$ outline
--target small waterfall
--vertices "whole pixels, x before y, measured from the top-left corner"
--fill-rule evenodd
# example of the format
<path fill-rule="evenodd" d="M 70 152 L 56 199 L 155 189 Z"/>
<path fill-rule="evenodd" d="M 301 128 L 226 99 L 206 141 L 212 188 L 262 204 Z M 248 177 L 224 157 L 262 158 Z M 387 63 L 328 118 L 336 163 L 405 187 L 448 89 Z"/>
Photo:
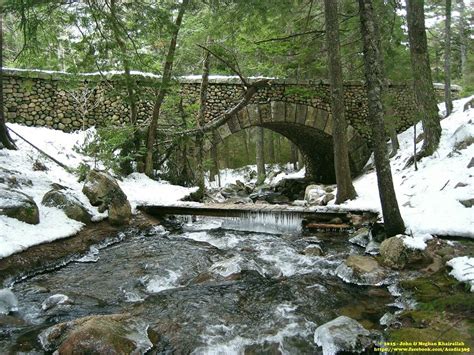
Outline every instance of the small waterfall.
<path fill-rule="evenodd" d="M 222 228 L 227 229 L 231 229 L 245 231 L 259 232 L 276 234 L 300 232 L 302 228 L 302 218 L 299 214 L 288 212 L 283 213 L 279 212 L 262 212 L 244 212 L 239 217 L 225 218 L 222 225 Z"/>

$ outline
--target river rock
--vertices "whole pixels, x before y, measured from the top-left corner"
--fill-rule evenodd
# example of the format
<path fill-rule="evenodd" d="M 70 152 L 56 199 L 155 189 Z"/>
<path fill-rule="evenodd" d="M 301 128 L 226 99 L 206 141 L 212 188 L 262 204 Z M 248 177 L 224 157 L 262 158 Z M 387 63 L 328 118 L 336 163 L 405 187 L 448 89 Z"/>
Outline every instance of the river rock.
<path fill-rule="evenodd" d="M 91 222 L 91 216 L 89 212 L 75 196 L 59 190 L 53 189 L 46 193 L 43 198 L 41 203 L 46 206 L 52 207 L 56 207 L 64 211 L 67 217 L 88 224 Z"/>
<path fill-rule="evenodd" d="M 8 186 L 10 188 L 14 188 L 21 189 L 22 186 L 32 186 L 33 184 L 31 180 L 26 178 L 21 177 L 21 173 L 17 171 L 13 170 L 6 169 L 2 167 L 0 167 L 0 184 L 4 184 Z"/>
<path fill-rule="evenodd" d="M 39 336 L 40 343 L 45 351 L 57 351 L 58 354 L 143 354 L 150 349 L 153 345 L 147 335 L 147 324 L 140 320 L 132 318 L 128 315 L 115 314 L 111 315 L 90 316 L 55 325 L 41 332 Z"/>
<path fill-rule="evenodd" d="M 41 306 L 42 310 L 46 311 L 59 305 L 69 304 L 73 303 L 72 302 L 68 296 L 63 294 L 56 294 L 51 296 L 44 300 Z"/>
<path fill-rule="evenodd" d="M 356 245 L 360 246 L 364 248 L 369 244 L 370 240 L 369 232 L 368 228 L 364 227 L 356 231 L 355 235 L 349 239 L 349 242 Z"/>
<path fill-rule="evenodd" d="M 374 255 L 378 255 L 380 252 L 380 243 L 377 242 L 372 240 L 367 245 L 365 251 L 366 254 Z"/>
<path fill-rule="evenodd" d="M 324 189 L 319 185 L 308 185 L 305 190 L 305 192 L 304 199 L 310 204 L 315 205 L 313 204 L 318 204 L 319 206 L 320 200 L 326 193 Z"/>
<path fill-rule="evenodd" d="M 111 224 L 118 225 L 129 224 L 131 217 L 131 207 L 124 192 L 122 190 L 114 178 L 106 173 L 95 170 L 91 170 L 87 176 L 83 187 L 82 192 L 86 195 L 93 206 L 99 206 L 99 211 L 102 212 L 109 208 L 109 220 Z"/>
<path fill-rule="evenodd" d="M 323 251 L 321 247 L 318 245 L 310 245 L 306 247 L 303 252 L 304 255 L 313 256 L 319 256 L 323 255 Z"/>
<path fill-rule="evenodd" d="M 323 349 L 323 355 L 329 355 L 336 354 L 340 352 L 345 352 L 360 353 L 372 346 L 375 337 L 371 332 L 366 329 L 357 321 L 345 316 L 341 316 L 333 320 L 318 327 L 315 332 L 314 337 L 314 342 Z"/>
<path fill-rule="evenodd" d="M 38 207 L 33 199 L 29 196 L 22 192 L 16 190 L 3 188 L 0 187 L 0 215 L 5 215 L 9 217 L 14 218 L 29 224 L 38 224 L 40 220 L 39 219 L 39 212 Z"/>
<path fill-rule="evenodd" d="M 0 315 L 6 315 L 12 312 L 16 312 L 18 309 L 18 301 L 15 295 L 10 289 L 6 288 L 0 290 Z"/>
<path fill-rule="evenodd" d="M 336 275 L 346 282 L 361 285 L 379 285 L 383 284 L 387 276 L 385 271 L 373 257 L 356 255 L 350 255 L 347 260 L 339 265 L 336 270 Z"/>
<path fill-rule="evenodd" d="M 459 201 L 463 206 L 467 208 L 471 208 L 474 204 L 474 198 L 468 198 L 470 199 L 459 200 Z"/>
<path fill-rule="evenodd" d="M 382 242 L 380 246 L 380 250 L 381 260 L 384 265 L 394 269 L 400 270 L 404 268 L 408 265 L 413 265 L 418 263 L 422 264 L 426 262 L 430 263 L 430 259 L 425 251 L 417 249 L 412 249 L 405 245 L 403 241 L 400 236 L 396 236 L 387 239 Z"/>
<path fill-rule="evenodd" d="M 326 206 L 331 200 L 335 199 L 335 195 L 331 193 L 326 193 L 328 194 L 325 194 L 323 198 L 322 198 L 320 203 L 322 206 Z"/>

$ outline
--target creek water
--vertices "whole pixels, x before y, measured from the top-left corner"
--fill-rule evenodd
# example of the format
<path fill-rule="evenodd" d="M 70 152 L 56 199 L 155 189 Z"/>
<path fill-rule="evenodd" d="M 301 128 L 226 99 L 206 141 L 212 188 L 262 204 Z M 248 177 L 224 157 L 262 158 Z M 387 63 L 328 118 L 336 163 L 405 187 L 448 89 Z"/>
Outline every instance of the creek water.
<path fill-rule="evenodd" d="M 379 320 L 388 309 L 393 299 L 385 288 L 353 285 L 344 282 L 335 275 L 335 269 L 350 254 L 364 252 L 347 242 L 347 235 L 306 235 L 297 230 L 282 234 L 241 231 L 222 228 L 222 219 L 199 219 L 173 232 L 167 232 L 160 226 L 144 231 L 129 230 L 121 234 L 119 243 L 91 249 L 89 253 L 64 266 L 15 283 L 12 289 L 19 301 L 19 310 L 13 315 L 0 318 L 0 353 L 43 353 L 37 335 L 43 330 L 58 323 L 90 315 L 128 313 L 144 321 L 159 337 L 159 344 L 149 353 L 240 354 L 308 354 L 319 353 L 312 338 L 316 327 L 341 315 L 346 315 L 358 320 L 366 327 L 377 329 Z M 67 303 L 48 308 L 42 305 L 47 298 L 58 293 L 70 298 Z M 305 248 L 319 246 L 324 251 L 322 256 L 304 254 Z"/>

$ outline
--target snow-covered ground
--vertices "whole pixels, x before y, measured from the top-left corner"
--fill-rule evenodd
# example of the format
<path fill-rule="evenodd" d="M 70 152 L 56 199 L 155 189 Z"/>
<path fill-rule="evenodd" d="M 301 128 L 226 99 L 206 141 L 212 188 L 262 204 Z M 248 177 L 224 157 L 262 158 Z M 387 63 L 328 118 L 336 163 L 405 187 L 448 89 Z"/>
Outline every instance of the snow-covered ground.
<path fill-rule="evenodd" d="M 76 177 L 42 155 L 36 150 L 13 134 L 19 149 L 15 151 L 0 149 L 0 167 L 14 172 L 18 180 L 31 180 L 32 186 L 22 184 L 20 190 L 33 198 L 39 207 L 40 221 L 39 225 L 32 225 L 4 216 L 0 216 L 0 259 L 34 245 L 70 236 L 78 232 L 85 225 L 67 217 L 60 209 L 43 206 L 41 201 L 46 192 L 51 191 L 51 183 L 57 183 L 69 188 L 68 192 L 78 198 L 90 212 L 94 220 L 99 220 L 104 218 L 108 215 L 99 213 L 95 207 L 91 206 L 86 196 L 81 192 L 83 184 L 78 182 Z M 68 133 L 46 128 L 35 128 L 22 126 L 15 124 L 8 124 L 9 127 L 35 145 L 69 167 L 75 168 L 87 158 L 73 150 L 74 145 L 83 143 L 88 131 Z M 142 174 L 132 174 L 119 183 L 126 194 L 133 208 L 138 204 L 167 203 L 175 202 L 195 190 L 152 180 Z M 37 160 L 44 164 L 49 169 L 46 171 L 33 171 L 33 165 Z"/>
<path fill-rule="evenodd" d="M 406 162 L 413 154 L 413 127 L 399 135 L 400 149 L 397 155 L 391 159 L 391 166 L 398 203 L 407 228 L 407 233 L 425 239 L 426 234 L 460 236 L 474 238 L 474 209 L 465 207 L 459 201 L 474 198 L 474 167 L 468 169 L 468 165 L 474 156 L 474 143 L 459 151 L 454 147 L 469 136 L 472 142 L 474 135 L 474 108 L 463 112 L 463 105 L 474 97 L 454 101 L 454 112 L 448 117 L 441 121 L 442 133 L 440 144 L 438 149 L 432 156 L 424 158 L 419 162 L 417 172 L 413 166 L 404 169 Z M 352 209 L 369 209 L 381 211 L 375 172 L 361 176 L 353 182 L 358 194 L 358 198 L 343 205 Z M 422 126 L 420 122 L 417 126 L 417 134 L 422 133 Z M 421 149 L 422 141 L 417 146 L 417 152 Z"/>

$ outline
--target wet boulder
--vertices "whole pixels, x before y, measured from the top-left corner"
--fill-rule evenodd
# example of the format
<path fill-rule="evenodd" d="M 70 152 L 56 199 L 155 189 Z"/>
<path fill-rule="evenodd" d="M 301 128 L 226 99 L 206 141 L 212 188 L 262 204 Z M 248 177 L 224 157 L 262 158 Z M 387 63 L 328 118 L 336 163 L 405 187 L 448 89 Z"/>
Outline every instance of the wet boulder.
<path fill-rule="evenodd" d="M 9 217 L 14 218 L 23 222 L 30 224 L 38 224 L 40 220 L 39 219 L 39 212 L 38 207 L 33 199 L 29 196 L 22 192 L 12 189 L 0 188 L 0 215 L 5 215 Z"/>
<path fill-rule="evenodd" d="M 349 240 L 350 243 L 366 248 L 370 241 L 370 233 L 368 229 L 369 228 L 363 227 L 356 231 L 356 232 L 353 237 L 352 236 Z"/>
<path fill-rule="evenodd" d="M 366 329 L 357 321 L 345 316 L 341 316 L 333 320 L 318 327 L 315 332 L 314 337 L 314 342 L 323 349 L 323 354 L 335 354 L 342 352 L 360 353 L 372 347 L 377 335 L 372 333 Z"/>
<path fill-rule="evenodd" d="M 9 289 L 5 288 L 7 289 L 0 289 L 0 315 L 6 315 L 12 312 L 14 312 L 18 310 L 18 301 L 16 297 L 13 292 Z"/>
<path fill-rule="evenodd" d="M 380 285 L 385 282 L 387 275 L 385 271 L 373 257 L 356 255 L 350 255 L 347 260 L 338 266 L 336 270 L 336 275 L 344 281 L 350 283 L 361 285 Z"/>
<path fill-rule="evenodd" d="M 46 311 L 60 305 L 67 305 L 72 304 L 72 302 L 68 296 L 63 294 L 55 294 L 45 299 L 42 304 L 41 307 L 43 311 Z"/>
<path fill-rule="evenodd" d="M 108 209 L 109 211 L 109 220 L 112 225 L 120 225 L 129 224 L 131 217 L 131 206 L 127 199 L 127 197 L 113 177 L 106 173 L 95 170 L 91 170 L 87 176 L 83 187 L 82 192 L 86 195 L 93 206 L 98 206 L 100 211 L 102 212 Z"/>
<path fill-rule="evenodd" d="M 45 351 L 56 352 L 60 354 L 142 354 L 149 350 L 153 345 L 148 337 L 147 330 L 148 326 L 143 321 L 132 318 L 128 315 L 116 314 L 110 315 L 90 316 L 55 325 L 43 331 L 39 335 L 39 339 L 42 346 Z"/>
<path fill-rule="evenodd" d="M 46 193 L 43 198 L 41 203 L 46 206 L 51 207 L 55 207 L 61 209 L 65 213 L 67 217 L 83 223 L 88 224 L 91 222 L 91 215 L 88 211 L 83 205 L 76 197 L 61 190 L 53 189 Z"/>
<path fill-rule="evenodd" d="M 408 265 L 415 265 L 417 264 L 424 265 L 432 260 L 431 259 L 424 250 L 417 249 L 413 249 L 405 245 L 402 238 L 400 236 L 396 236 L 387 239 L 382 242 L 380 246 L 381 263 L 391 268 L 399 270 L 403 269 Z"/>

